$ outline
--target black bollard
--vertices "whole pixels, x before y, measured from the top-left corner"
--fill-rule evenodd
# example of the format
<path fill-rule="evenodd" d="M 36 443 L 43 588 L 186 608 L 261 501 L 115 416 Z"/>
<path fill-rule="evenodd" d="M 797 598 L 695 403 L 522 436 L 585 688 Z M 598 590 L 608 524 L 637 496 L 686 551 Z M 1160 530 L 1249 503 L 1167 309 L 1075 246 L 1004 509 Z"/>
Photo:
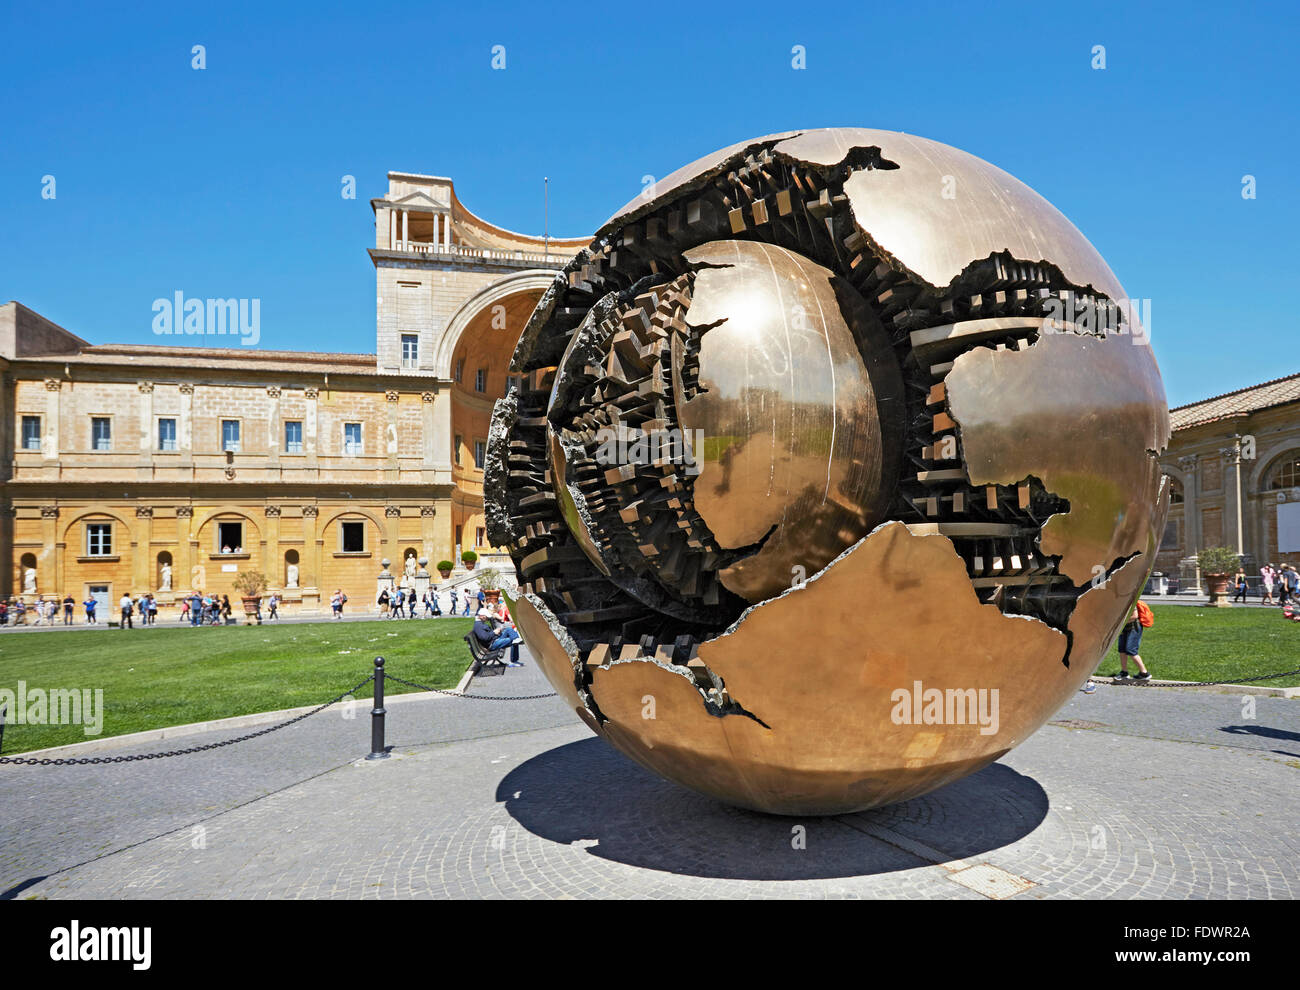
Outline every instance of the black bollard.
<path fill-rule="evenodd" d="M 372 734 L 371 751 L 365 759 L 369 760 L 385 759 L 389 757 L 385 744 L 385 720 L 386 710 L 384 706 L 384 657 L 376 657 L 374 663 L 374 707 L 372 711 Z"/>

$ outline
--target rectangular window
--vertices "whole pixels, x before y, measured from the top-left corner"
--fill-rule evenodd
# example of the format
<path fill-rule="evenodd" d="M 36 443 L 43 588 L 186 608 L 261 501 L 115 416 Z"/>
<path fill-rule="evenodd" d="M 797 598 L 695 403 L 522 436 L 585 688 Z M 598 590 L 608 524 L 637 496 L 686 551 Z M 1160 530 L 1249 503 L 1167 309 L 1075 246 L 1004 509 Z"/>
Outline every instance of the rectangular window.
<path fill-rule="evenodd" d="M 31 416 L 23 415 L 21 425 L 21 449 L 39 451 L 41 447 L 41 416 Z"/>
<path fill-rule="evenodd" d="M 177 451 L 177 445 L 176 418 L 159 418 L 158 423 L 158 451 Z"/>
<path fill-rule="evenodd" d="M 87 545 L 87 556 L 110 556 L 112 552 L 111 523 L 88 523 L 86 527 Z"/>
<path fill-rule="evenodd" d="M 92 446 L 93 451 L 111 451 L 111 419 L 107 417 L 94 417 L 91 424 Z"/>
<path fill-rule="evenodd" d="M 487 369 L 481 368 L 476 371 L 475 388 L 477 392 L 486 392 L 487 388 Z"/>
<path fill-rule="evenodd" d="M 303 425 L 301 421 L 286 421 L 284 425 L 285 433 L 285 452 L 292 454 L 303 454 Z"/>
<path fill-rule="evenodd" d="M 507 376 L 507 393 L 517 390 L 519 385 L 519 380 L 518 376 Z"/>
<path fill-rule="evenodd" d="M 360 553 L 365 551 L 364 529 L 366 525 L 362 522 L 345 522 L 340 523 L 340 530 L 341 552 L 348 553 Z"/>
<path fill-rule="evenodd" d="M 463 435 L 456 434 L 454 440 L 454 460 L 457 465 L 462 464 L 462 457 L 461 452 L 463 445 Z"/>
<path fill-rule="evenodd" d="M 218 522 L 217 529 L 218 552 L 223 554 L 230 553 L 244 553 L 242 535 L 242 522 Z"/>
<path fill-rule="evenodd" d="M 240 420 L 222 420 L 222 451 L 235 452 L 240 451 Z"/>
<path fill-rule="evenodd" d="M 485 544 L 486 535 L 484 527 L 476 527 L 476 546 L 483 547 Z"/>
<path fill-rule="evenodd" d="M 414 369 L 418 367 L 418 334 L 401 334 L 401 341 L 402 368 Z"/>
<path fill-rule="evenodd" d="M 456 383 L 461 383 L 463 379 L 464 359 L 460 358 L 456 363 L 454 370 L 454 379 Z"/>
<path fill-rule="evenodd" d="M 349 455 L 362 455 L 362 423 L 344 423 L 344 454 Z"/>
<path fill-rule="evenodd" d="M 476 468 L 483 469 L 485 466 L 486 442 L 476 440 L 474 444 L 474 459 Z"/>

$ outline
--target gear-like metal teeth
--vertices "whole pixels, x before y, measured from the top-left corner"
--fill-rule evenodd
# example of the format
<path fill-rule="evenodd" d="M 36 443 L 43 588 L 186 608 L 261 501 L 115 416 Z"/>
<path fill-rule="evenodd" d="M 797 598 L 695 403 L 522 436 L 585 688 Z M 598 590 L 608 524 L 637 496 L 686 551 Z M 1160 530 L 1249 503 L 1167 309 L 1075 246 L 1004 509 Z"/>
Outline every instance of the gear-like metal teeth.
<path fill-rule="evenodd" d="M 682 315 L 692 288 L 684 253 L 707 241 L 731 238 L 759 240 L 797 252 L 835 272 L 860 294 L 889 333 L 906 379 L 906 465 L 888 515 L 918 528 L 950 536 L 980 597 L 1009 613 L 1033 615 L 1063 629 L 1080 590 L 1055 572 L 1057 559 L 1041 554 L 1037 538 L 1045 519 L 1070 507 L 1031 477 L 1013 485 L 971 486 L 964 473 L 960 433 L 948 413 L 942 382 L 956 357 L 974 347 L 1021 350 L 1038 340 L 1036 325 L 1070 294 L 1076 306 L 1112 304 L 1089 286 L 1073 286 L 1051 262 L 996 255 L 972 263 L 947 287 L 935 287 L 911 274 L 856 225 L 843 184 L 857 170 L 895 167 L 874 149 L 856 148 L 834 166 L 809 165 L 773 149 L 759 144 L 687 185 L 649 211 L 636 211 L 575 258 L 545 295 L 521 339 L 513 367 L 542 375 L 529 406 L 520 395 L 519 424 L 509 428 L 507 483 L 519 490 L 503 497 L 508 512 L 489 521 L 507 541 L 520 572 L 564 621 L 576 623 L 575 638 L 587 648 L 645 628 L 643 599 L 686 605 L 696 635 L 723 628 L 743 602 L 729 601 L 715 574 L 726 562 L 691 503 L 689 485 L 668 471 L 595 470 L 594 439 L 600 428 L 677 427 L 669 390 L 674 376 L 685 400 L 699 389 L 699 336 L 665 326 Z M 568 478 L 593 523 L 593 536 L 631 577 L 620 585 L 600 575 L 566 534 L 554 503 L 543 423 L 552 374 L 594 306 L 607 324 L 603 347 L 566 386 L 581 394 L 566 397 L 563 442 L 579 453 Z M 916 345 L 917 335 L 944 326 L 1012 318 L 1020 320 L 937 347 Z"/>

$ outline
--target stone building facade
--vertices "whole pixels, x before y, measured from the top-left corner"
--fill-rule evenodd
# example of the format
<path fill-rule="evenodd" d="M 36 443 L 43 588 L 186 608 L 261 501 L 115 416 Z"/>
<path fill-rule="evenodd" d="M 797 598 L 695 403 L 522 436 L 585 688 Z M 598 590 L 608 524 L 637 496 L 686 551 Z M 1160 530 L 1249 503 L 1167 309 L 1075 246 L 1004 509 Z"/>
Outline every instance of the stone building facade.
<path fill-rule="evenodd" d="M 1161 463 L 1172 484 L 1171 508 L 1155 569 L 1167 575 L 1179 575 L 1182 590 L 1200 590 L 1194 557 L 1199 548 L 1227 545 L 1244 555 L 1248 574 L 1256 578 L 1263 563 L 1288 563 L 1300 568 L 1300 373 L 1197 402 L 1171 410 L 1172 439 Z"/>
<path fill-rule="evenodd" d="M 511 233 L 480 220 L 458 201 L 451 179 L 390 172 L 388 195 L 374 200 L 377 307 L 374 353 L 318 353 L 247 348 L 91 344 L 16 302 L 0 307 L 0 441 L 10 453 L 0 465 L 0 596 L 94 596 L 109 604 L 125 593 L 154 592 L 165 603 L 192 589 L 228 594 L 239 570 L 261 570 L 290 605 L 319 610 L 337 587 L 363 608 L 370 605 L 384 557 L 399 576 L 408 558 L 428 558 L 430 568 L 468 548 L 490 557 L 482 516 L 482 464 L 492 403 L 508 388 L 508 361 L 528 315 L 559 266 L 588 239 L 549 240 Z"/>

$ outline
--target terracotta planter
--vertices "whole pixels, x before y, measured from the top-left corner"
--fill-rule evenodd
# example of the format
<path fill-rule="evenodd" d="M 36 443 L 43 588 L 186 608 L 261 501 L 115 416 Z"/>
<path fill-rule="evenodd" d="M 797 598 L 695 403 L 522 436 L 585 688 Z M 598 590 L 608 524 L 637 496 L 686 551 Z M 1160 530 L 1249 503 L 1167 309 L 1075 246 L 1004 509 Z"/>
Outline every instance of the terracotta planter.
<path fill-rule="evenodd" d="M 495 608 L 500 599 L 501 594 L 500 590 L 492 590 L 484 589 L 485 605 Z"/>
<path fill-rule="evenodd" d="M 1221 607 L 1230 607 L 1231 603 L 1224 598 L 1231 580 L 1231 576 L 1227 574 L 1204 574 L 1203 576 L 1206 582 L 1210 598 L 1209 605 Z"/>
<path fill-rule="evenodd" d="M 245 596 L 241 598 L 246 618 L 245 624 L 250 625 L 257 623 L 260 624 L 259 610 L 260 596 Z"/>
<path fill-rule="evenodd" d="M 466 562 L 462 561 L 467 571 L 473 571 L 477 565 L 477 561 L 470 562 Z"/>
<path fill-rule="evenodd" d="M 439 573 L 444 580 L 448 579 L 452 572 L 450 569 L 445 570 L 439 570 Z"/>

